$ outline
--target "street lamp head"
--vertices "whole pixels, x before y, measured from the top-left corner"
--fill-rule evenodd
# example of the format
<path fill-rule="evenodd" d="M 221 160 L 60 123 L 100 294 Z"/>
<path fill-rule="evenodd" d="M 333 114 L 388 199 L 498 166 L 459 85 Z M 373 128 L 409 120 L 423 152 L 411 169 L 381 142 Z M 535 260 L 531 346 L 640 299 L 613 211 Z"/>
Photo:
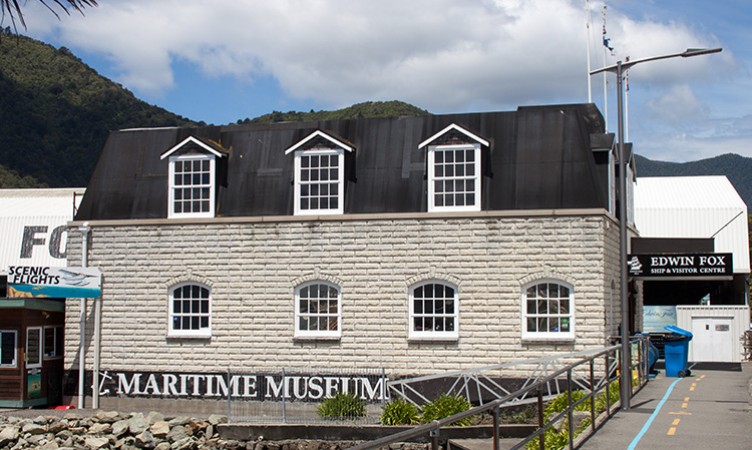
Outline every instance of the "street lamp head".
<path fill-rule="evenodd" d="M 722 48 L 714 48 L 710 49 L 698 48 L 689 48 L 679 55 L 682 57 L 689 57 L 707 54 L 714 53 L 722 52 Z"/>

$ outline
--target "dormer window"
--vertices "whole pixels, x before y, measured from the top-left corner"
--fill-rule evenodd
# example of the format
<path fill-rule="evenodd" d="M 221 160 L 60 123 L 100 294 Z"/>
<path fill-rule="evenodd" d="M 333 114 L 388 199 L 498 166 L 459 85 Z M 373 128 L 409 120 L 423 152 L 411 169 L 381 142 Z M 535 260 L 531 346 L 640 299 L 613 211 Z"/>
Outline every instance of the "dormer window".
<path fill-rule="evenodd" d="M 355 148 L 349 144 L 322 131 L 318 130 L 285 151 L 286 154 L 294 153 L 294 215 L 301 215 L 344 214 L 344 180 L 345 152 L 352 152 Z"/>
<path fill-rule="evenodd" d="M 216 144 L 193 137 L 188 137 L 179 144 L 162 154 L 161 159 L 169 158 L 169 181 L 168 218 L 201 217 L 214 217 L 215 213 L 216 179 L 216 158 L 225 156 L 222 149 Z"/>
<path fill-rule="evenodd" d="M 420 144 L 418 148 L 427 148 L 428 212 L 451 211 L 479 211 L 481 207 L 481 146 L 489 147 L 489 142 L 453 123 Z"/>

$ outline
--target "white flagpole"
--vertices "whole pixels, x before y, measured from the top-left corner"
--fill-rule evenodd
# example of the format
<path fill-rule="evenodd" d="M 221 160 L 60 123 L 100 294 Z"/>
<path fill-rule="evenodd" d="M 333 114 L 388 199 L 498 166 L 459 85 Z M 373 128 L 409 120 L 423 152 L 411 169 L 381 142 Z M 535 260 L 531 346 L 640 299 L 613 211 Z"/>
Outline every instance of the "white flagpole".
<path fill-rule="evenodd" d="M 590 53 L 591 37 L 591 33 L 590 24 L 591 20 L 589 0 L 586 0 L 586 12 L 585 16 L 586 22 L 586 43 L 587 65 L 587 76 L 588 98 L 588 103 L 592 103 L 592 82 L 590 73 L 591 69 L 591 57 Z"/>
<path fill-rule="evenodd" d="M 604 103 L 604 111 L 605 129 L 607 132 L 609 128 L 608 123 L 608 81 L 605 70 L 603 73 L 603 81 Z M 605 39 L 606 33 L 606 5 L 604 4 L 602 8 L 602 18 L 603 22 L 602 33 L 602 40 Z M 607 64 L 607 49 L 604 40 L 603 45 L 603 66 L 605 67 Z"/>
<path fill-rule="evenodd" d="M 625 72 L 626 83 L 625 96 L 625 103 L 624 101 L 625 111 L 624 117 L 625 123 L 625 142 L 629 142 L 629 82 L 629 68 Z M 624 59 L 628 62 L 630 58 L 628 56 Z"/>

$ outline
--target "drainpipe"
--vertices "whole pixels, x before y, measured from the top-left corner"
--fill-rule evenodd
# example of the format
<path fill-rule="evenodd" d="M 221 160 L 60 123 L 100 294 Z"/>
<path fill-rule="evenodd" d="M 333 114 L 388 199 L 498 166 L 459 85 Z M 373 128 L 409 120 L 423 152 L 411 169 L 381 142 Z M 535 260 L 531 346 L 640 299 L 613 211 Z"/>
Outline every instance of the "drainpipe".
<path fill-rule="evenodd" d="M 85 383 L 85 355 L 86 351 L 85 347 L 86 333 L 86 299 L 80 298 L 80 305 L 79 323 L 80 331 L 79 343 L 78 398 L 78 409 L 83 409 L 85 405 L 84 385 Z M 79 227 L 82 237 L 81 263 L 82 267 L 87 267 L 88 263 L 88 238 L 90 230 L 88 222 L 84 222 L 83 226 Z"/>

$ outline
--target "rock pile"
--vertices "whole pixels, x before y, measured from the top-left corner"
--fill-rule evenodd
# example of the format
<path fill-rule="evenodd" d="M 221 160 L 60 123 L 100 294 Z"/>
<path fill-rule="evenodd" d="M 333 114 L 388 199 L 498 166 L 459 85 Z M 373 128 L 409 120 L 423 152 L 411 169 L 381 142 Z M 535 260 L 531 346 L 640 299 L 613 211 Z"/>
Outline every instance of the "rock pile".
<path fill-rule="evenodd" d="M 204 420 L 186 417 L 167 417 L 158 412 L 122 414 L 118 412 L 98 411 L 92 415 L 82 415 L 78 413 L 67 413 L 62 417 L 41 415 L 34 418 L 25 418 L 10 416 L 0 416 L 0 450 L 19 450 L 28 449 L 51 450 L 106 450 L 110 449 L 127 450 L 290 450 L 341 450 L 356 445 L 355 441 L 326 441 L 304 440 L 267 441 L 260 437 L 252 441 L 224 440 L 218 432 L 218 425 L 228 422 L 225 416 L 213 415 Z M 395 444 L 391 448 L 405 450 L 422 450 L 429 447 L 425 444 Z"/>
<path fill-rule="evenodd" d="M 160 413 L 152 412 L 146 415 L 142 413 L 133 413 L 126 415 L 116 412 L 100 411 L 90 416 L 80 416 L 75 413 L 68 413 L 63 418 L 52 416 L 39 416 L 35 418 L 0 417 L 0 450 L 38 449 L 43 450 L 66 449 L 120 449 L 124 450 L 139 449 L 172 450 L 223 449 L 226 443 L 221 440 L 217 432 L 217 425 L 226 422 L 226 417 L 217 415 L 211 416 L 206 421 L 187 417 L 167 418 Z"/>

